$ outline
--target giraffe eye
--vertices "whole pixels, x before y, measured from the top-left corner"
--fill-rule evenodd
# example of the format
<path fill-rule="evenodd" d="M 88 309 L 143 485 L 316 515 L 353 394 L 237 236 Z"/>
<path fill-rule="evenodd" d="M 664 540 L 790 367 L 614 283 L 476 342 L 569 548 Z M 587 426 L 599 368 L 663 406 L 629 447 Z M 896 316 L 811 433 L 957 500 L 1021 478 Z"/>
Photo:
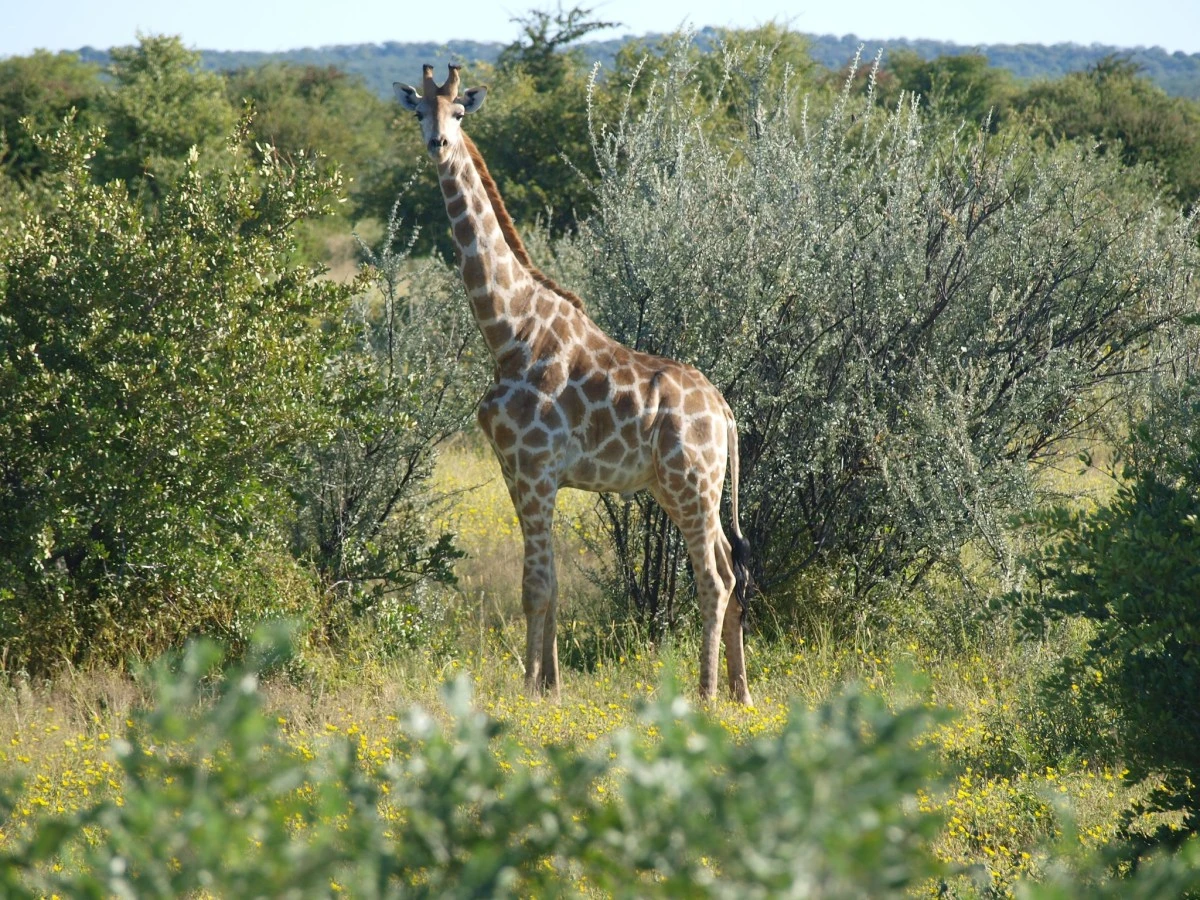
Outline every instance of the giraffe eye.
<path fill-rule="evenodd" d="M 453 115 L 454 119 L 461 121 L 464 117 L 464 113 L 456 111 Z"/>

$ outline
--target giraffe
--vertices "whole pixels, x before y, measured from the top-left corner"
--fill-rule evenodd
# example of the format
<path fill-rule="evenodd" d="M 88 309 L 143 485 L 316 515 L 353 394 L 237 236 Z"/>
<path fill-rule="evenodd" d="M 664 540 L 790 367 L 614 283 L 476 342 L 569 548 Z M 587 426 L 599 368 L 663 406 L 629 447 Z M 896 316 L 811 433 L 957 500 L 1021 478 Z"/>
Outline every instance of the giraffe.
<path fill-rule="evenodd" d="M 749 547 L 738 522 L 738 440 L 734 416 L 720 392 L 694 366 L 628 349 L 604 333 L 586 314 L 581 299 L 540 272 L 531 261 L 476 145 L 461 129 L 461 120 L 484 105 L 486 86 L 460 91 L 459 67 L 451 64 L 445 84 L 436 84 L 432 66 L 425 65 L 422 92 L 401 82 L 393 85 L 398 102 L 419 120 L 426 148 L 435 163 L 458 254 L 459 267 L 476 323 L 494 361 L 494 381 L 479 403 L 477 418 L 497 457 L 523 532 L 522 605 L 526 620 L 525 689 L 532 695 L 560 696 L 556 635 L 557 584 L 551 533 L 557 494 L 561 487 L 627 494 L 647 488 L 681 531 L 689 551 L 703 624 L 699 690 L 702 700 L 715 698 L 720 635 L 724 642 L 730 693 L 739 702 L 751 705 L 745 669 L 742 624 L 749 585 Z M 719 514 L 727 460 L 731 476 L 732 545 L 722 529 Z"/>

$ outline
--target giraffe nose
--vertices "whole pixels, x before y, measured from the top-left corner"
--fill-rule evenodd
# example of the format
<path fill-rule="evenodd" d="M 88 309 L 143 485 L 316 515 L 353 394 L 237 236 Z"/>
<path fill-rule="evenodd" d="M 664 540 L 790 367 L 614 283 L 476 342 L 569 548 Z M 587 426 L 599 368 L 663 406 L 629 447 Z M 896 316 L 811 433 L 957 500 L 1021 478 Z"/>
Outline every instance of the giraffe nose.
<path fill-rule="evenodd" d="M 436 136 L 429 140 L 428 147 L 431 152 L 436 152 L 444 148 L 448 145 L 448 141 L 444 137 Z"/>

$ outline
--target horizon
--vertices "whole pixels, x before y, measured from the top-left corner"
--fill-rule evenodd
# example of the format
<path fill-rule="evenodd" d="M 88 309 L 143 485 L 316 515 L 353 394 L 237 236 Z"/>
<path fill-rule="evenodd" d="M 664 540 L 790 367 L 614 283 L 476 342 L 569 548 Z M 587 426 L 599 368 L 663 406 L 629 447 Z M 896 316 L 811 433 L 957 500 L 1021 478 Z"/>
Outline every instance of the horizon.
<path fill-rule="evenodd" d="M 1050 42 L 1038 41 L 973 43 L 939 38 L 898 36 L 884 38 L 853 32 L 819 32 L 791 29 L 796 33 L 815 38 L 853 39 L 866 42 L 869 48 L 874 41 L 884 45 L 889 42 L 906 42 L 911 43 L 927 41 L 964 48 L 981 47 L 1071 47 L 1112 49 L 1131 52 L 1160 50 L 1169 55 L 1200 56 L 1200 52 L 1172 51 L 1160 44 L 1140 44 L 1134 45 L 1066 40 Z M 310 50 L 318 51 L 362 46 L 413 45 L 432 43 L 447 46 L 452 43 L 507 44 L 512 40 L 464 38 L 451 38 L 446 41 L 418 40 L 368 40 L 348 42 L 297 45 L 268 50 L 249 48 L 232 48 L 201 46 L 184 42 L 191 50 L 204 53 L 250 53 L 270 55 Z M 670 32 L 627 32 L 606 37 L 588 37 L 572 43 L 568 46 L 577 46 L 614 40 L 623 41 L 670 34 Z M 88 44 L 53 52 L 78 52 L 83 51 L 106 52 L 114 48 L 136 44 L 136 37 L 128 43 L 103 46 Z M 716 30 L 726 27 L 709 25 L 694 29 L 698 34 L 708 30 Z M 160 32 L 142 32 L 148 35 Z M 0 54 L 0 59 L 9 58 Z"/>
<path fill-rule="evenodd" d="M 1125 50 L 1161 48 L 1166 53 L 1200 54 L 1200 3 L 1183 10 L 1177 0 L 1146 0 L 1135 7 L 1117 0 L 1012 0 L 1001 9 L 946 0 L 918 3 L 901 10 L 886 0 L 863 0 L 852 6 L 807 9 L 773 0 L 742 0 L 733 21 L 728 6 L 717 0 L 665 0 L 652 7 L 634 0 L 606 0 L 593 5 L 588 18 L 615 23 L 613 27 L 593 32 L 587 39 L 601 41 L 673 32 L 682 28 L 751 28 L 774 21 L 798 32 L 819 36 L 853 37 L 885 45 L 890 41 L 941 41 L 965 47 L 1007 45 L 1098 45 Z M 452 16 L 413 16 L 379 0 L 365 0 L 356 6 L 354 18 L 330 18 L 327 6 L 308 0 L 248 5 L 226 0 L 165 5 L 152 0 L 116 0 L 102 7 L 78 0 L 49 5 L 26 5 L 9 15 L 0 37 L 0 58 L 29 55 L 37 49 L 74 52 L 88 47 L 101 50 L 136 43 L 138 33 L 179 35 L 186 46 L 205 51 L 277 53 L 308 48 L 460 41 L 511 43 L 521 33 L 517 19 L 549 4 L 531 4 L 517 8 L 464 0 Z"/>

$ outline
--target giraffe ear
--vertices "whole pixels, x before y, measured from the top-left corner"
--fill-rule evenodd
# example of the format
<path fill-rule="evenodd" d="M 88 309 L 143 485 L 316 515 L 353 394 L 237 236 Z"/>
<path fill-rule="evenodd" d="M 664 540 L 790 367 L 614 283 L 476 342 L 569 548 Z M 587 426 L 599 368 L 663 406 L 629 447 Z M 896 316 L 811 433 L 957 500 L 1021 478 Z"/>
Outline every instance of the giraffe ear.
<path fill-rule="evenodd" d="M 488 88 L 485 86 L 472 88 L 465 91 L 463 96 L 460 101 L 464 107 L 465 113 L 471 113 L 476 111 L 481 108 L 485 100 Z"/>
<path fill-rule="evenodd" d="M 399 102 L 406 110 L 415 112 L 421 99 L 417 93 L 415 88 L 409 85 L 401 83 L 393 83 L 394 92 L 396 97 Z"/>

